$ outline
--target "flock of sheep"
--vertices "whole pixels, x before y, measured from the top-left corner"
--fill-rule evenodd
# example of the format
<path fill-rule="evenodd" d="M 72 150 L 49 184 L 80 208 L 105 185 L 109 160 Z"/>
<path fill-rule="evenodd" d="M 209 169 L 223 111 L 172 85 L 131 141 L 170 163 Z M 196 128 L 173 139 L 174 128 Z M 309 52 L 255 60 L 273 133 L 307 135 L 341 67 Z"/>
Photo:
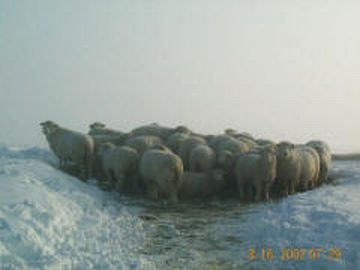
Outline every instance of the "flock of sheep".
<path fill-rule="evenodd" d="M 232 129 L 225 130 L 224 134 L 216 135 L 205 135 L 195 133 L 184 126 L 173 128 L 152 124 L 137 128 L 128 133 L 107 128 L 104 124 L 97 122 L 93 123 L 88 134 L 79 133 L 62 127 L 52 121 L 41 122 L 42 128 L 50 147 L 60 161 L 60 169 L 65 170 L 73 167 L 73 173 L 84 180 L 94 176 L 102 186 L 126 194 L 145 194 L 148 198 L 156 200 L 167 200 L 174 202 L 179 199 L 204 198 L 232 194 L 238 194 L 240 199 L 253 201 L 266 200 L 270 197 L 279 196 L 286 196 L 298 191 L 305 191 L 320 185 L 328 180 L 328 174 L 331 163 L 331 153 L 327 144 L 321 141 L 311 141 L 304 145 L 297 145 L 287 142 L 281 142 L 277 144 L 271 141 L 262 139 L 256 139 L 248 133 L 239 133 Z"/>

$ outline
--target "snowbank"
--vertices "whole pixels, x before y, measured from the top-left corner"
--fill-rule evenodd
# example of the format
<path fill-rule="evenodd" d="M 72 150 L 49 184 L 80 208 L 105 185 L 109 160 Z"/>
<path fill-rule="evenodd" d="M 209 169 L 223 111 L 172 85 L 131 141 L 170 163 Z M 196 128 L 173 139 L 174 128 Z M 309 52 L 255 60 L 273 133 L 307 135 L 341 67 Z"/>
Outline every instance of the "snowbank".
<path fill-rule="evenodd" d="M 0 269 L 7 269 L 95 269 L 144 268 L 149 265 L 136 254 L 143 237 L 140 220 L 119 206 L 116 195 L 103 192 L 93 185 L 86 184 L 74 178 L 59 171 L 50 165 L 54 161 L 49 151 L 37 148 L 21 149 L 1 147 L 0 152 Z"/>

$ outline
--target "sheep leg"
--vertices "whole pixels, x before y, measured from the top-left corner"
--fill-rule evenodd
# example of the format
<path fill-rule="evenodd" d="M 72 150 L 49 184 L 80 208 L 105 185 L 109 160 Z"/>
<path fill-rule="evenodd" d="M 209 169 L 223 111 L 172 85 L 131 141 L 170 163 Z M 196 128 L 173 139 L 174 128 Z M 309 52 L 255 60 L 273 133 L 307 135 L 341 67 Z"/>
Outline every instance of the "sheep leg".
<path fill-rule="evenodd" d="M 158 188 L 156 184 L 149 184 L 147 187 L 147 197 L 152 200 L 157 200 L 159 196 L 159 192 Z"/>
<path fill-rule="evenodd" d="M 267 182 L 268 183 L 264 184 L 263 193 L 263 199 L 267 201 L 269 200 L 269 196 L 270 184 Z"/>
<path fill-rule="evenodd" d="M 61 171 L 64 167 L 64 159 L 60 157 L 59 158 L 59 168 Z"/>
<path fill-rule="evenodd" d="M 248 185 L 244 184 L 243 183 L 244 191 L 244 200 L 247 201 L 252 200 L 252 190 Z"/>
<path fill-rule="evenodd" d="M 244 194 L 245 196 L 244 191 L 244 186 L 242 184 L 238 184 L 238 190 L 240 199 L 244 199 Z"/>
<path fill-rule="evenodd" d="M 328 170 L 327 168 L 323 168 L 322 172 L 319 174 L 322 176 L 319 182 L 319 186 L 320 185 L 329 181 Z"/>
<path fill-rule="evenodd" d="M 288 196 L 289 194 L 289 193 L 290 188 L 288 187 L 292 184 L 290 182 L 288 186 L 287 184 L 283 189 L 282 191 L 283 195 L 282 193 L 283 196 Z"/>
<path fill-rule="evenodd" d="M 86 161 L 85 168 L 85 173 L 84 171 L 85 175 L 85 178 L 88 179 L 92 177 L 92 164 L 90 164 L 87 162 Z"/>
<path fill-rule="evenodd" d="M 110 169 L 105 169 L 106 182 L 109 186 L 112 182 L 112 173 Z"/>
<path fill-rule="evenodd" d="M 118 192 L 122 192 L 123 190 L 124 183 L 125 179 L 125 175 L 120 171 L 117 171 L 116 176 L 115 182 L 114 184 L 115 188 Z"/>
<path fill-rule="evenodd" d="M 308 187 L 309 189 L 313 189 L 315 185 L 313 180 L 312 180 L 310 181 L 309 182 Z"/>
<path fill-rule="evenodd" d="M 288 189 L 288 194 L 290 194 L 290 195 L 295 193 L 295 185 L 293 181 L 291 181 L 290 184 L 289 191 Z"/>
<path fill-rule="evenodd" d="M 131 190 L 134 192 L 139 193 L 143 193 L 144 191 L 144 184 L 141 180 L 141 177 L 136 173 L 135 172 L 131 179 Z"/>
<path fill-rule="evenodd" d="M 264 200 L 267 201 L 269 200 L 269 190 L 266 190 L 264 194 Z"/>
<path fill-rule="evenodd" d="M 176 192 L 171 192 L 169 195 L 169 201 L 172 203 L 177 203 L 178 201 L 178 197 Z"/>
<path fill-rule="evenodd" d="M 87 153 L 84 160 L 86 171 L 86 178 L 90 178 L 93 177 L 93 158 L 92 154 L 88 153 Z"/>
<path fill-rule="evenodd" d="M 261 184 L 257 184 L 255 187 L 255 201 L 257 202 L 261 201 L 261 197 L 262 191 Z"/>
<path fill-rule="evenodd" d="M 306 191 L 309 189 L 309 181 L 305 181 L 303 184 L 303 190 Z"/>
<path fill-rule="evenodd" d="M 80 176 L 83 181 L 85 181 L 87 178 L 86 168 L 86 164 L 82 163 L 81 162 L 80 169 Z"/>

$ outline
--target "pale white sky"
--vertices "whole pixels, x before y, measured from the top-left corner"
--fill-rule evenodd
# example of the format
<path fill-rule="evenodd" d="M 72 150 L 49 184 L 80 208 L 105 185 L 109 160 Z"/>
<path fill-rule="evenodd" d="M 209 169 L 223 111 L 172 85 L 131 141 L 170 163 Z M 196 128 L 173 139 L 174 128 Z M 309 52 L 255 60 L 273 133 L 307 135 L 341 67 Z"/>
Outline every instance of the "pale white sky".
<path fill-rule="evenodd" d="M 271 0 L 238 0 L 214 1 L 210 0 L 78 1 L 11 1 L 0 0 L 0 142 L 11 144 L 46 144 L 38 124 L 43 120 L 52 119 L 65 126 L 86 132 L 88 124 L 97 120 L 126 131 L 142 124 L 157 122 L 167 125 L 184 124 L 197 131 L 207 133 L 219 133 L 227 127 L 250 132 L 256 136 L 278 140 L 285 139 L 300 143 L 313 138 L 327 140 L 334 150 L 339 152 L 360 151 L 360 2 L 356 0 Z"/>

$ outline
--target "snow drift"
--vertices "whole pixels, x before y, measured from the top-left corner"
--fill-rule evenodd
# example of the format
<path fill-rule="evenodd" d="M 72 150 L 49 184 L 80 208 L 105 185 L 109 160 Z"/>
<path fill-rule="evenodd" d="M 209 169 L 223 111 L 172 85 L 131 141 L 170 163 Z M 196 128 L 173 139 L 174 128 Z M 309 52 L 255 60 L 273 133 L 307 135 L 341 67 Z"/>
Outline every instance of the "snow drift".
<path fill-rule="evenodd" d="M 44 268 L 69 269 L 104 269 L 132 267 L 139 268 L 143 262 L 140 257 L 134 255 L 142 238 L 139 218 L 127 212 L 118 202 L 116 194 L 102 192 L 94 185 L 84 183 L 55 169 L 52 165 L 55 159 L 48 150 L 37 148 L 20 149 L 1 147 L 0 153 L 0 269 L 40 269 Z"/>

